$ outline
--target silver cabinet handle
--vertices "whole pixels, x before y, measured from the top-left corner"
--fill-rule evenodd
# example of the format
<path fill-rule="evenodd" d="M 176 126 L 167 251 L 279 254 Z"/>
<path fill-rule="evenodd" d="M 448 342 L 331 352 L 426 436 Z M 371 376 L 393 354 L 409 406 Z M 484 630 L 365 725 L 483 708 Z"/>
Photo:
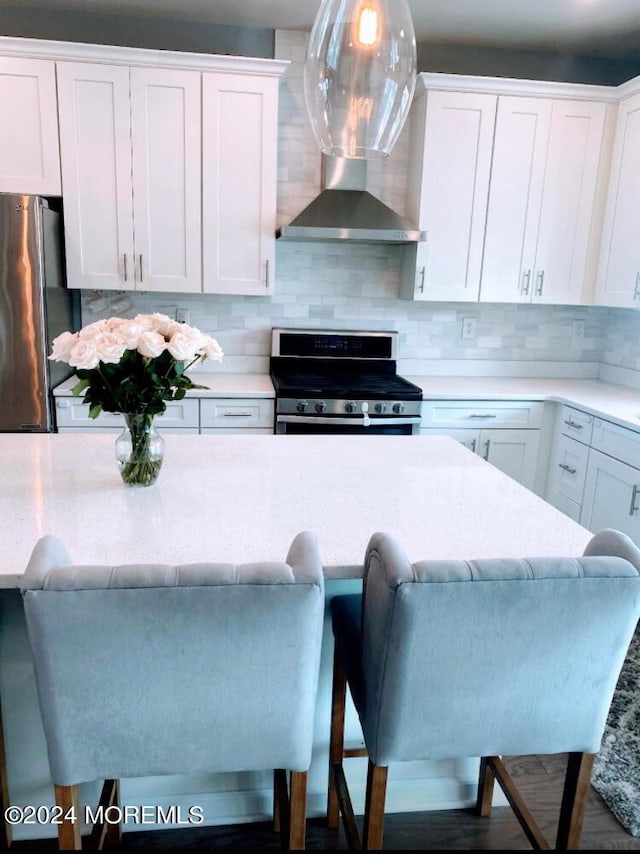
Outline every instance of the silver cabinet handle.
<path fill-rule="evenodd" d="M 425 281 L 426 269 L 426 265 L 421 268 L 420 280 L 420 284 L 419 289 L 421 293 L 424 293 Z"/>
<path fill-rule="evenodd" d="M 269 267 L 269 259 L 266 259 L 265 264 L 265 286 L 268 290 L 270 284 L 269 279 L 270 268 Z"/>
<path fill-rule="evenodd" d="M 530 269 L 523 272 L 522 277 L 522 285 L 521 290 L 523 295 L 529 295 L 530 287 L 531 273 Z"/>
<path fill-rule="evenodd" d="M 640 296 L 640 272 L 638 272 L 636 278 L 636 279 L 633 298 L 636 299 Z"/>
<path fill-rule="evenodd" d="M 637 509 L 636 505 L 636 501 L 637 497 L 640 487 L 635 483 L 632 490 L 632 493 L 630 505 L 629 516 L 633 516 Z"/>
<path fill-rule="evenodd" d="M 498 416 L 495 414 L 471 414 L 466 417 L 469 419 L 494 419 Z"/>
<path fill-rule="evenodd" d="M 245 417 L 243 418 L 251 417 L 252 413 L 248 412 L 225 412 L 222 417 L 230 417 L 234 418 L 239 417 Z"/>
<path fill-rule="evenodd" d="M 485 445 L 485 452 L 483 456 L 483 460 L 488 461 L 490 448 L 490 440 L 486 440 Z"/>
<path fill-rule="evenodd" d="M 538 272 L 537 276 L 536 295 L 541 296 L 543 292 L 543 290 L 545 271 L 543 270 Z"/>
<path fill-rule="evenodd" d="M 128 282 L 128 264 L 127 253 L 124 253 L 123 258 L 124 282 Z"/>
<path fill-rule="evenodd" d="M 142 254 L 139 254 L 139 278 L 141 284 L 143 281 L 143 258 Z"/>
<path fill-rule="evenodd" d="M 471 449 L 473 453 L 476 453 L 476 449 L 477 441 L 475 438 L 472 440 L 471 441 Z"/>
<path fill-rule="evenodd" d="M 578 471 L 574 468 L 572 468 L 566 464 L 562 463 L 558 464 L 560 468 L 566 471 L 570 474 L 574 475 Z"/>
<path fill-rule="evenodd" d="M 571 428 L 576 429 L 583 429 L 583 425 L 573 421 L 574 420 L 568 419 L 570 420 L 565 420 L 564 423 Z"/>

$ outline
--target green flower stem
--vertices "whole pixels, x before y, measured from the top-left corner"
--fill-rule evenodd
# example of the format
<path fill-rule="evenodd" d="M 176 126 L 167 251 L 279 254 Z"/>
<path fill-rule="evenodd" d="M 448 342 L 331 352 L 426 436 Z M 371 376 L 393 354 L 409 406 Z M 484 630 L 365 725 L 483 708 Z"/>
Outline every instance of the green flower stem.
<path fill-rule="evenodd" d="M 153 416 L 146 413 L 132 413 L 124 415 L 131 437 L 132 449 L 129 461 L 122 464 L 121 475 L 125 483 L 132 485 L 140 485 L 144 486 L 151 485 L 156 480 L 162 465 L 162 459 L 153 459 L 150 454 L 150 432 L 153 425 Z"/>

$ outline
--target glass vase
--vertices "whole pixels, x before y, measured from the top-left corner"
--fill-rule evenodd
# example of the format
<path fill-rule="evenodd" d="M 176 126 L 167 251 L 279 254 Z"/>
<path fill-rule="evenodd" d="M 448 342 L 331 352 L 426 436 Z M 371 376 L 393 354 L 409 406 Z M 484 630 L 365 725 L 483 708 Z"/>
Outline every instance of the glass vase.
<path fill-rule="evenodd" d="M 164 440 L 153 425 L 153 416 L 143 413 L 130 413 L 124 415 L 126 427 L 116 440 L 115 447 L 115 453 L 119 464 L 121 477 L 126 485 L 133 486 L 150 486 L 156 481 L 162 465 L 164 453 Z"/>

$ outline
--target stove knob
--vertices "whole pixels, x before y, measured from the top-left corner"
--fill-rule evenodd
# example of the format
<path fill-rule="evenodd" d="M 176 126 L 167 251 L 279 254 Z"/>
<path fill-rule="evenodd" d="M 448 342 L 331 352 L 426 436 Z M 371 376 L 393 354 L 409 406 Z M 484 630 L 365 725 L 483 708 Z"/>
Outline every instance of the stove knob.
<path fill-rule="evenodd" d="M 355 401 L 351 401 L 346 403 L 345 407 L 345 411 L 348 413 L 355 413 L 357 410 L 357 405 Z"/>
<path fill-rule="evenodd" d="M 397 414 L 401 414 L 405 411 L 405 407 L 403 403 L 395 403 L 393 406 L 393 412 Z"/>
<path fill-rule="evenodd" d="M 305 400 L 299 400 L 296 405 L 296 409 L 299 413 L 303 413 L 307 411 L 308 409 L 308 402 Z"/>
<path fill-rule="evenodd" d="M 379 403 L 375 404 L 375 409 L 376 413 L 382 414 L 386 412 L 387 407 L 386 403 Z"/>
<path fill-rule="evenodd" d="M 327 405 L 325 401 L 318 401 L 315 405 L 315 409 L 317 413 L 323 413 L 327 410 Z"/>

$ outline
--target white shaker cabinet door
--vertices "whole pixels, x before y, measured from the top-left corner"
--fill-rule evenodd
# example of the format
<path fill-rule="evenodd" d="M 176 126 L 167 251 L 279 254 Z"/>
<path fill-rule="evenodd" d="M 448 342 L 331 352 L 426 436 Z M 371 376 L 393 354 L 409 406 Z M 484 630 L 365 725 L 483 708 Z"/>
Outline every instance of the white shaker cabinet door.
<path fill-rule="evenodd" d="M 640 249 L 638 243 L 638 225 L 640 221 L 640 170 L 637 165 L 640 148 L 640 93 L 623 101 L 619 104 L 608 196 L 603 229 L 597 287 L 594 302 L 601 305 L 636 307 L 640 308 Z"/>
<path fill-rule="evenodd" d="M 134 263 L 129 78 L 129 67 L 101 64 L 58 62 L 57 66 L 62 176 L 67 273 L 68 287 L 96 289 L 134 289 Z"/>
<path fill-rule="evenodd" d="M 61 195 L 61 187 L 56 96 L 55 65 L 53 61 L 4 57 L 0 57 L 0 172 L 0 192 L 26 194 Z"/>
<path fill-rule="evenodd" d="M 539 430 L 531 430 L 487 429 L 480 432 L 478 453 L 487 461 L 524 486 L 532 490 L 534 489 L 540 435 Z"/>
<path fill-rule="evenodd" d="M 201 117 L 200 72 L 150 68 L 131 68 L 131 111 L 133 160 L 136 287 L 141 290 L 180 292 L 202 292 L 201 237 Z"/>
<path fill-rule="evenodd" d="M 203 78 L 203 229 L 204 291 L 208 293 L 244 294 L 266 296 L 273 294 L 275 271 L 276 192 L 277 180 L 277 118 L 278 80 L 265 77 L 204 73 Z"/>
<path fill-rule="evenodd" d="M 460 92 L 428 91 L 414 106 L 411 121 L 411 142 L 407 214 L 427 235 L 428 240 L 406 250 L 410 266 L 403 272 L 403 296 L 419 300 L 478 301 L 485 222 L 497 99 L 496 95 Z"/>
<path fill-rule="evenodd" d="M 605 104 L 599 102 L 556 100 L 553 105 L 535 260 L 532 276 L 531 302 L 563 304 L 579 304 L 583 302 L 594 205 L 605 118 Z"/>
<path fill-rule="evenodd" d="M 622 531 L 632 538 L 636 544 L 640 546 L 640 470 L 592 449 L 589 458 L 580 523 L 594 533 L 607 528 L 612 528 Z"/>
<path fill-rule="evenodd" d="M 484 255 L 480 295 L 481 300 L 496 302 L 529 302 L 532 294 L 537 234 L 541 208 L 547 146 L 553 101 L 541 98 L 501 96 L 498 105 L 485 239 Z"/>

